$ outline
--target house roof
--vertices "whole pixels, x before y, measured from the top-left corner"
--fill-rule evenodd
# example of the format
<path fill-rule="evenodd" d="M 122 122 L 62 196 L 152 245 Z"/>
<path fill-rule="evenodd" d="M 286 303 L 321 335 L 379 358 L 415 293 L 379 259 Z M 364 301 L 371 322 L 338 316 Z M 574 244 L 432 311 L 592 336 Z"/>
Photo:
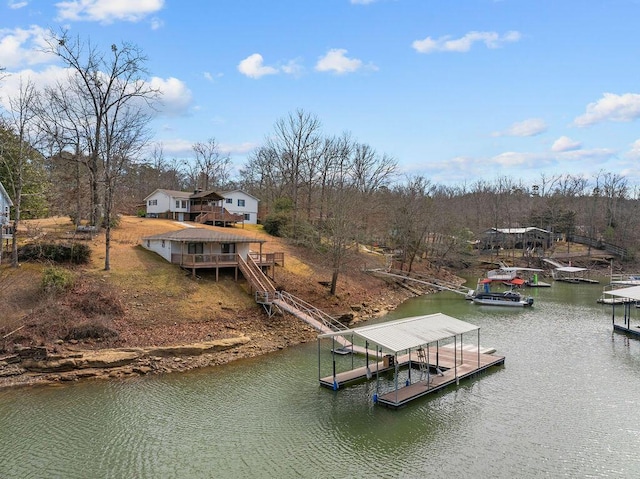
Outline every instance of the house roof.
<path fill-rule="evenodd" d="M 184 198 L 188 198 L 194 193 L 175 190 L 163 189 L 156 189 L 150 194 L 146 197 L 144 199 L 146 203 L 147 199 L 159 192 L 163 193 L 168 196 L 173 197 Z"/>
<path fill-rule="evenodd" d="M 13 205 L 12 201 L 1 182 L 0 183 L 0 194 L 1 194 L 6 197 L 7 203 L 9 206 L 13 206 Z"/>
<path fill-rule="evenodd" d="M 241 193 L 245 195 L 254 199 L 259 202 L 261 200 L 260 199 L 242 190 L 238 189 L 234 190 L 225 191 L 220 193 L 225 198 L 229 195 L 233 193 Z"/>
<path fill-rule="evenodd" d="M 376 344 L 389 351 L 395 353 L 413 348 L 417 348 L 431 343 L 465 333 L 479 330 L 479 327 L 441 313 L 411 317 L 338 332 L 320 335 L 320 337 L 345 336 L 352 334 L 372 343 Z"/>
<path fill-rule="evenodd" d="M 143 237 L 143 240 L 162 240 L 186 242 L 225 243 L 264 243 L 267 241 L 258 238 L 232 234 L 204 228 L 185 228 L 185 229 L 157 234 L 155 235 Z"/>
<path fill-rule="evenodd" d="M 145 202 L 152 196 L 159 192 L 163 193 L 168 196 L 175 198 L 201 199 L 203 198 L 210 199 L 218 201 L 225 198 L 213 190 L 192 192 L 188 191 L 183 191 L 164 189 L 156 189 L 150 194 L 144 198 Z"/>
<path fill-rule="evenodd" d="M 213 190 L 210 190 L 206 191 L 196 192 L 190 195 L 190 198 L 195 199 L 205 199 L 203 198 L 215 200 L 217 201 L 225 198 Z"/>

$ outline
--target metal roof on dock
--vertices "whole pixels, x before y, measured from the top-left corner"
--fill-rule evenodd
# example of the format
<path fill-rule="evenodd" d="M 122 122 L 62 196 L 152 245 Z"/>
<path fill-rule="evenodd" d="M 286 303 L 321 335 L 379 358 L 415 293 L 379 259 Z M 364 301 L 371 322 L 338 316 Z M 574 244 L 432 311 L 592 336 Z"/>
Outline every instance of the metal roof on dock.
<path fill-rule="evenodd" d="M 319 335 L 320 339 L 335 336 L 348 336 L 352 334 L 365 340 L 376 344 L 387 350 L 395 353 L 453 337 L 461 334 L 479 330 L 479 326 L 471 324 L 441 313 L 411 317 L 327 334 Z"/>
<path fill-rule="evenodd" d="M 604 294 L 625 298 L 637 301 L 640 301 L 640 286 L 634 286 L 632 287 L 624 288 L 608 291 L 604 291 Z"/>

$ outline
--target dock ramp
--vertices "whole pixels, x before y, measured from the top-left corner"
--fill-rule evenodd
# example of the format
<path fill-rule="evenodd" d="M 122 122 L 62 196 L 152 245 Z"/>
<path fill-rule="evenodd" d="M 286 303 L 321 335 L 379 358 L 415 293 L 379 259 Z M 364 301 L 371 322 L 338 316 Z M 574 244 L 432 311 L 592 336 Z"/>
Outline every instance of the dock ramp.
<path fill-rule="evenodd" d="M 474 294 L 474 290 L 470 288 L 437 278 L 424 275 L 417 273 L 409 273 L 399 270 L 370 269 L 366 271 L 370 273 L 370 274 L 381 277 L 392 278 L 399 282 L 402 281 L 409 281 L 431 287 L 443 291 L 449 291 L 466 296 Z"/>

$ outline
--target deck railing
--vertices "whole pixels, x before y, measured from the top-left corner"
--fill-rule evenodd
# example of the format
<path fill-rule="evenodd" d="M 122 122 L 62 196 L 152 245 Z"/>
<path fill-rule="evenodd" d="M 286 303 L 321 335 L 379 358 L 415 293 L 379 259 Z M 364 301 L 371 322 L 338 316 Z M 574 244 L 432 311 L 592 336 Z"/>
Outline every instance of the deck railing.
<path fill-rule="evenodd" d="M 215 222 L 244 222 L 244 215 L 232 213 L 223 208 L 206 206 L 193 205 L 190 209 L 190 213 L 199 213 L 194 220 L 196 222 L 203 223 L 208 221 Z"/>
<path fill-rule="evenodd" d="M 238 261 L 235 253 L 223 254 L 186 254 L 174 253 L 172 256 L 172 263 L 184 266 L 199 266 L 203 267 L 211 265 L 211 267 L 222 266 L 234 266 L 238 264 Z"/>
<path fill-rule="evenodd" d="M 257 263 L 261 265 L 272 265 L 276 264 L 284 267 L 284 252 L 268 253 L 260 253 L 251 251 L 248 256 L 253 259 Z"/>

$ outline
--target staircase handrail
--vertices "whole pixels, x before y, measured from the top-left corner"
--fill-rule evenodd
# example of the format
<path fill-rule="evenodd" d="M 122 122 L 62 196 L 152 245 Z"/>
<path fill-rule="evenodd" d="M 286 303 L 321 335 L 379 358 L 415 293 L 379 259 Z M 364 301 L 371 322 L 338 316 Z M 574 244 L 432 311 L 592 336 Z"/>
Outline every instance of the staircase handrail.
<path fill-rule="evenodd" d="M 318 320 L 329 329 L 335 332 L 348 330 L 349 328 L 342 323 L 337 319 L 303 300 L 294 296 L 286 291 L 275 291 L 275 297 L 280 300 Z"/>
<path fill-rule="evenodd" d="M 271 292 L 275 292 L 276 289 L 272 282 L 264 273 L 261 268 L 252 256 L 248 255 L 246 262 L 253 272 L 256 277 L 260 279 L 260 283 L 262 284 L 265 291 Z"/>
<path fill-rule="evenodd" d="M 240 255 L 237 255 L 238 263 L 240 270 L 250 284 L 253 289 L 261 292 L 268 291 L 274 288 L 270 284 L 271 288 L 267 287 L 261 279 L 251 267 L 247 263 Z M 263 273 L 261 273 L 264 278 L 266 278 Z"/>

